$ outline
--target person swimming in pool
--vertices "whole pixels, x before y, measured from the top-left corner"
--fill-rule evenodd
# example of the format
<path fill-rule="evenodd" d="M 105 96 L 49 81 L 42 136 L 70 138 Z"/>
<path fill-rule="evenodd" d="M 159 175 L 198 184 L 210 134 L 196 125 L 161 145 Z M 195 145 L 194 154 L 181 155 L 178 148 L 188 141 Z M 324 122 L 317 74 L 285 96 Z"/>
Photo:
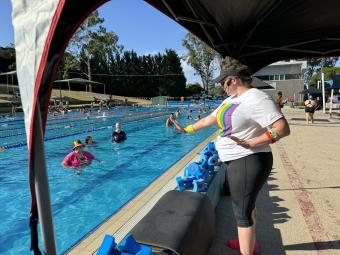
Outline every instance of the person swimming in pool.
<path fill-rule="evenodd" d="M 76 168 L 86 166 L 91 164 L 92 160 L 96 159 L 95 158 L 92 154 L 82 149 L 86 146 L 82 144 L 80 140 L 75 140 L 73 144 L 74 144 L 73 151 L 66 156 L 62 162 L 62 165 L 67 167 Z"/>
<path fill-rule="evenodd" d="M 177 110 L 175 113 L 176 118 L 179 118 L 181 114 L 180 110 Z"/>
<path fill-rule="evenodd" d="M 85 140 L 85 144 L 88 145 L 93 145 L 97 143 L 93 140 L 92 136 L 86 136 Z"/>
<path fill-rule="evenodd" d="M 116 128 L 114 132 L 112 134 L 112 142 L 115 143 L 119 143 L 124 141 L 127 140 L 126 134 L 125 132 L 121 130 L 121 125 L 118 121 L 115 126 Z"/>
<path fill-rule="evenodd" d="M 170 114 L 166 121 L 166 127 L 169 127 L 173 125 L 174 115 L 175 114 L 171 113 Z"/>

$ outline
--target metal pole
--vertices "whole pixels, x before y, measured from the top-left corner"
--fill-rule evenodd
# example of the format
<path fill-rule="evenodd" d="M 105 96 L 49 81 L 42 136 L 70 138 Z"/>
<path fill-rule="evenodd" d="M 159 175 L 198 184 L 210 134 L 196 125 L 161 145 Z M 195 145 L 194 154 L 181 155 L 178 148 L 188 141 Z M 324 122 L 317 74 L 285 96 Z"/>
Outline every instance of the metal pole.
<path fill-rule="evenodd" d="M 7 90 L 7 94 L 9 94 L 8 80 L 8 75 L 6 73 L 6 78 Z"/>
<path fill-rule="evenodd" d="M 44 147 L 42 126 L 41 119 L 40 106 L 38 100 L 35 109 L 34 120 L 33 124 L 32 149 L 31 154 L 32 152 L 31 165 L 34 176 L 37 204 L 39 217 L 40 227 L 43 239 L 44 254 L 52 255 L 56 255 L 57 253 L 52 215 L 49 191 L 48 179 L 45 161 Z"/>
<path fill-rule="evenodd" d="M 322 93 L 323 109 L 323 113 L 326 113 L 326 109 L 325 98 L 325 90 L 324 77 L 324 73 L 321 74 L 322 86 Z"/>
<path fill-rule="evenodd" d="M 11 82 L 12 86 L 12 91 L 14 95 L 15 93 L 14 92 L 14 88 L 13 75 L 11 75 L 11 79 L 12 83 Z"/>

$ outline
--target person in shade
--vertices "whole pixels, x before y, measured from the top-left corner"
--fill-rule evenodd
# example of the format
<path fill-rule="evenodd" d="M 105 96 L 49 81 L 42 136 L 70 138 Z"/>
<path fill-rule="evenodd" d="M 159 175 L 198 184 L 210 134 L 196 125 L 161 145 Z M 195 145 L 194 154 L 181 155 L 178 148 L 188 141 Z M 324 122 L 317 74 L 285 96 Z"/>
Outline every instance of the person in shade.
<path fill-rule="evenodd" d="M 213 112 L 195 123 L 184 128 L 174 120 L 175 127 L 181 132 L 192 134 L 204 128 L 217 124 L 220 130 L 220 134 L 216 142 L 216 147 L 220 159 L 225 166 L 230 190 L 233 210 L 236 219 L 238 231 L 239 240 L 229 240 L 226 244 L 233 249 L 239 249 L 243 255 L 250 255 L 259 251 L 259 247 L 256 243 L 255 231 L 256 217 L 256 213 L 255 204 L 257 196 L 263 185 L 266 181 L 272 169 L 273 159 L 272 153 L 269 144 L 273 143 L 290 134 L 290 129 L 286 120 L 274 101 L 265 93 L 251 86 L 252 79 L 250 69 L 236 60 L 226 56 L 221 63 L 221 72 L 219 77 L 215 81 L 221 83 L 226 93 L 229 97 Z"/>
<path fill-rule="evenodd" d="M 123 141 L 127 140 L 126 134 L 125 132 L 121 130 L 121 124 L 117 122 L 115 125 L 115 130 L 112 134 L 112 142 L 117 143 L 123 142 Z"/>
<path fill-rule="evenodd" d="M 82 144 L 80 140 L 75 140 L 74 142 L 73 151 L 66 156 L 62 162 L 62 165 L 68 167 L 77 168 L 85 166 L 90 165 L 93 159 L 94 161 L 95 157 L 90 153 L 83 150 L 85 146 L 86 145 Z"/>

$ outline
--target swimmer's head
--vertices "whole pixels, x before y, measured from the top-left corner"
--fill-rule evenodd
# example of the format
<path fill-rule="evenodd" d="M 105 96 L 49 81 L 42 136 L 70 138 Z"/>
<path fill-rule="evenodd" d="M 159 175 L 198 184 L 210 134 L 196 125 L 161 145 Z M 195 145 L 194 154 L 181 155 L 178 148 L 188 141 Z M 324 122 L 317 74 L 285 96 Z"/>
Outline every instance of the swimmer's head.
<path fill-rule="evenodd" d="M 74 146 L 73 145 L 73 150 L 81 150 L 86 146 L 79 140 L 75 140 L 73 144 Z"/>
<path fill-rule="evenodd" d="M 115 125 L 116 130 L 121 130 L 121 125 L 118 121 Z"/>
<path fill-rule="evenodd" d="M 93 139 L 92 136 L 87 136 L 85 139 L 85 144 L 92 144 L 93 143 Z"/>

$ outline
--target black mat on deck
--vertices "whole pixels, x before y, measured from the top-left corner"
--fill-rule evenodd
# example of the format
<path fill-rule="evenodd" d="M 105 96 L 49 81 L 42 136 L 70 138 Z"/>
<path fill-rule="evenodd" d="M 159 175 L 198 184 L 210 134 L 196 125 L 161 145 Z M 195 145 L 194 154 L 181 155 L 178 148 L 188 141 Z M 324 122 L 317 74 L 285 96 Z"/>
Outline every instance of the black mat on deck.
<path fill-rule="evenodd" d="M 151 210 L 131 231 L 138 242 L 144 244 L 171 251 L 179 255 L 204 255 L 207 253 L 214 236 L 214 228 L 215 220 L 214 209 L 208 197 L 203 194 L 191 192 L 181 192 L 174 190 L 165 194 L 156 204 Z"/>

